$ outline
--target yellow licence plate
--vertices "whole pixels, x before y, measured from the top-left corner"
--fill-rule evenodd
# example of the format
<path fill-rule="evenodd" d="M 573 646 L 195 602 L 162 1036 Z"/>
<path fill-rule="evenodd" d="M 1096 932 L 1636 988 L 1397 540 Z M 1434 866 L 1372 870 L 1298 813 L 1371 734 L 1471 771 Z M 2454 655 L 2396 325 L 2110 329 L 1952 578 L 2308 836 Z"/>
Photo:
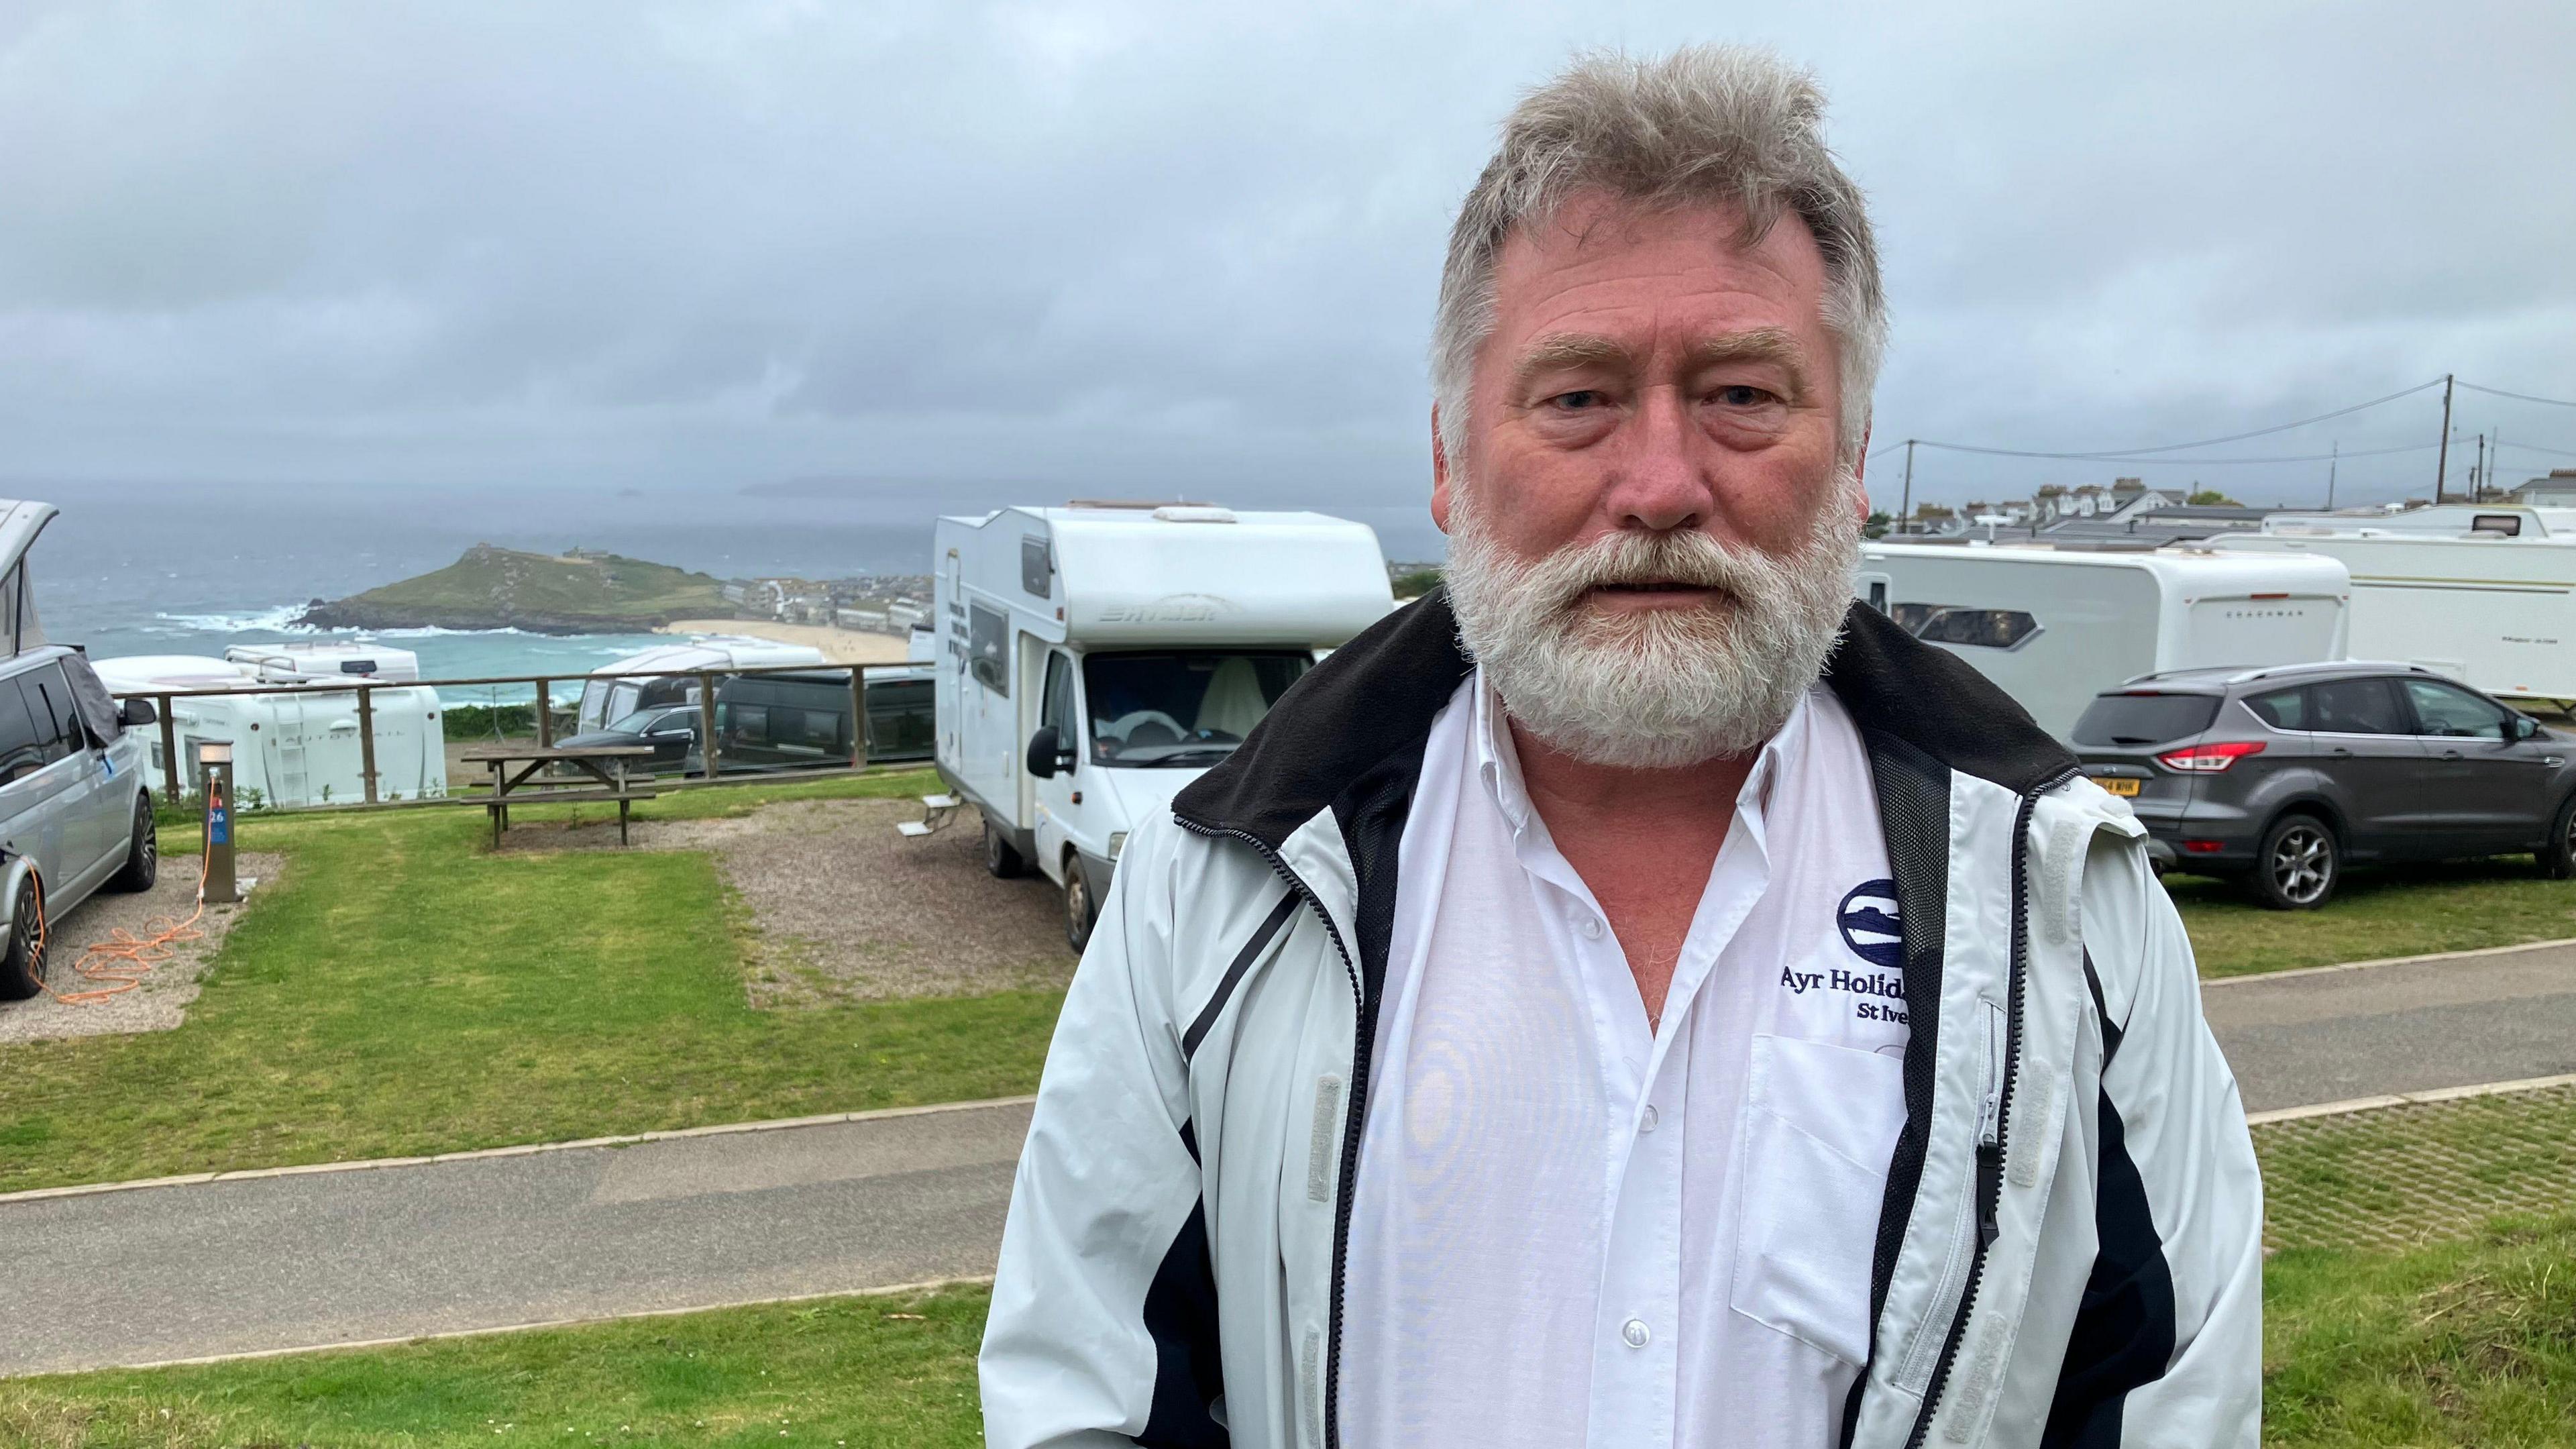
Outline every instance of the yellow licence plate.
<path fill-rule="evenodd" d="M 2115 796 L 2132 797 L 2139 795 L 2142 781 L 2132 777 L 2093 777 L 2095 782 L 2107 792 Z"/>

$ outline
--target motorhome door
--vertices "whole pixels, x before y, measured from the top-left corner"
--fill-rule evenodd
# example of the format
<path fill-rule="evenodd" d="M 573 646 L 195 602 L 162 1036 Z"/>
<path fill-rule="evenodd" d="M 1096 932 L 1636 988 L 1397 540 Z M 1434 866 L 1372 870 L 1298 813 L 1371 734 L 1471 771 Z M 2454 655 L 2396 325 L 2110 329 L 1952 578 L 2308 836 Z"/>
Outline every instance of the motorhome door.
<path fill-rule="evenodd" d="M 1036 864 L 1047 877 L 1062 884 L 1067 846 L 1080 838 L 1077 799 L 1082 781 L 1080 767 L 1083 752 L 1076 695 L 1077 672 L 1070 654 L 1060 647 L 1047 651 L 1039 728 L 1056 730 L 1060 758 L 1072 761 L 1053 775 L 1034 782 Z"/>

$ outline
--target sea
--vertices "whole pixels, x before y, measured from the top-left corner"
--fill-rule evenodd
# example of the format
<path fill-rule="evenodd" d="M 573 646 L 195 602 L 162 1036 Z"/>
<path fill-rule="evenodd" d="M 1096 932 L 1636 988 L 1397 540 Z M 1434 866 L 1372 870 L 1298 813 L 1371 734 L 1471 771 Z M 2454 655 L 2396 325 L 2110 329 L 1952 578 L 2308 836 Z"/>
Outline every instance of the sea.
<path fill-rule="evenodd" d="M 579 545 L 729 577 L 780 575 L 820 578 L 927 572 L 934 511 L 960 511 L 921 497 L 778 498 L 604 489 L 418 491 L 367 487 L 57 486 L 21 482 L 9 491 L 54 503 L 62 510 L 30 553 L 39 616 L 51 641 L 83 644 L 94 659 L 159 654 L 220 656 L 228 645 L 359 637 L 355 632 L 312 630 L 293 621 L 313 599 L 343 596 L 444 567 L 477 542 L 550 553 Z M 365 636 L 416 652 L 424 679 L 513 674 L 577 675 L 672 638 L 640 632 L 552 636 L 520 630 L 377 630 Z M 450 703 L 509 703 L 531 697 L 528 686 L 446 690 Z"/>
<path fill-rule="evenodd" d="M 293 620 L 315 598 L 336 598 L 444 567 L 477 542 L 530 551 L 603 550 L 727 577 L 788 576 L 817 578 L 928 573 L 934 517 L 1029 502 L 1061 491 L 1022 484 L 833 484 L 733 492 L 553 486 L 434 489 L 372 485 L 15 483 L 5 491 L 54 503 L 62 510 L 30 554 L 39 614 L 50 640 L 85 645 L 93 659 L 162 654 L 220 656 L 228 645 L 358 637 L 300 627 Z M 671 637 L 637 633 L 553 636 L 514 630 L 467 631 L 434 629 L 380 630 L 368 636 L 415 652 L 426 680 L 526 673 L 571 678 Z M 1391 557 L 1437 557 L 1437 541 L 1415 502 L 1399 507 L 1320 507 L 1376 525 Z M 510 703 L 531 698 L 530 687 L 482 687 L 445 691 L 450 703 Z M 1243 506 L 1302 506 L 1293 502 L 1246 499 Z"/>

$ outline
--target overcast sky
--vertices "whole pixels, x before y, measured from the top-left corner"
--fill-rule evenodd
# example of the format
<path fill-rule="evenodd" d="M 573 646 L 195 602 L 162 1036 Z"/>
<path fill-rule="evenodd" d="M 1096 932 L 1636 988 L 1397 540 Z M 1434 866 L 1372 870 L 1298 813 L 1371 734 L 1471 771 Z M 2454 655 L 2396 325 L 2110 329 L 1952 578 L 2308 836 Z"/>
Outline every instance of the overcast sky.
<path fill-rule="evenodd" d="M 1874 202 L 1895 322 L 1876 435 L 2093 450 L 2225 434 L 2358 401 L 2439 375 L 2576 399 L 2576 6 L 2407 3 L 1901 6 L 1415 5 L 594 3 L 0 4 L 0 476 L 75 492 L 82 481 L 305 482 L 403 491 L 534 486 L 702 490 L 823 477 L 937 506 L 962 496 L 1123 492 L 1416 514 L 1427 470 L 1423 344 L 1445 226 L 1511 99 L 1582 46 L 1758 40 L 1817 70 L 1832 98 L 1831 137 Z M 2301 502 L 2322 492 L 2324 464 L 2163 468 L 1921 453 L 1917 495 L 1947 501 L 2133 473 Z M 2272 456 L 2433 443 L 2438 393 L 2209 455 Z M 2508 453 L 2508 478 L 2576 463 L 2576 412 L 2464 393 L 2458 428 L 2567 454 Z M 2345 497 L 2392 497 L 2431 482 L 2423 451 L 2346 462 Z M 1869 481 L 1892 502 L 1902 454 L 1881 451 Z"/>

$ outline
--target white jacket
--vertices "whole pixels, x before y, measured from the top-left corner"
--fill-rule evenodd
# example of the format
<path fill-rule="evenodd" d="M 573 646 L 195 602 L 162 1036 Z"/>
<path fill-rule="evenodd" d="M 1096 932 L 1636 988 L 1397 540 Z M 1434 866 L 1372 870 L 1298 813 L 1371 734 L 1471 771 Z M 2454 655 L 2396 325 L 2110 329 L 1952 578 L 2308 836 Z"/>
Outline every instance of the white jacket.
<path fill-rule="evenodd" d="M 1826 675 L 1866 742 L 1899 902 L 1910 1032 L 1903 1077 L 1908 1117 L 1892 1157 L 1872 1268 L 1873 1344 L 1845 1412 L 1845 1445 L 2253 1446 L 2260 1400 L 2260 1181 L 2235 1084 L 2202 1019 L 2188 939 L 2145 858 L 2143 829 L 2008 699 L 1957 660 L 1856 606 Z M 1336 1446 L 1342 1281 L 1379 983 L 1383 982 L 1403 827 L 1430 722 L 1469 670 L 1439 593 L 1386 620 L 1309 672 L 1235 754 L 1134 835 L 1061 1015 L 1015 1186 L 980 1364 L 988 1443 L 1000 1449 L 1117 1445 Z"/>

